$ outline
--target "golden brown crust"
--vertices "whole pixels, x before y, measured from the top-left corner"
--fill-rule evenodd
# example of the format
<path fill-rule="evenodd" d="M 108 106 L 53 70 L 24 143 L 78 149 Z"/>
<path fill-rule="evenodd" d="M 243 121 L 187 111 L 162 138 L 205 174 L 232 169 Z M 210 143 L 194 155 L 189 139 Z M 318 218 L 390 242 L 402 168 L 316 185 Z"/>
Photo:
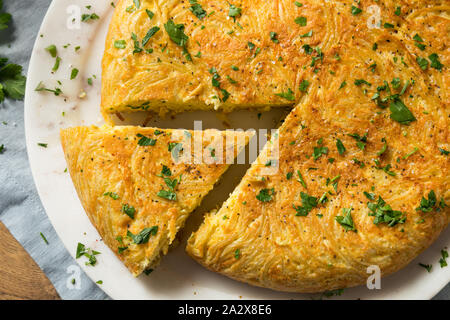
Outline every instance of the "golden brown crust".
<path fill-rule="evenodd" d="M 303 65 L 303 59 L 298 53 L 301 49 L 302 41 L 298 39 L 299 27 L 294 21 L 300 10 L 290 1 L 264 1 L 254 0 L 240 1 L 234 4 L 242 9 L 242 16 L 238 17 L 235 23 L 228 15 L 230 4 L 225 0 L 198 1 L 206 12 L 211 15 L 200 20 L 189 9 L 189 1 L 143 0 L 139 10 L 130 13 L 125 9 L 133 6 L 133 0 L 122 0 L 117 4 L 106 41 L 103 60 L 102 89 L 102 111 L 107 119 L 112 112 L 130 112 L 138 110 L 150 110 L 162 113 L 169 111 L 174 113 L 198 109 L 230 111 L 236 108 L 264 108 L 291 105 L 295 102 L 274 95 L 298 87 L 301 79 L 297 77 L 297 72 Z M 193 61 L 187 61 L 181 47 L 171 41 L 163 26 L 171 18 L 176 24 L 185 24 L 185 32 L 188 37 L 187 49 Z M 327 27 L 325 11 L 328 9 L 318 2 L 310 6 L 303 8 L 302 12 L 317 13 L 314 23 L 325 28 L 315 30 L 311 39 L 314 43 L 325 35 Z M 150 28 L 158 25 L 160 29 L 150 40 L 144 49 L 153 49 L 152 53 L 144 52 L 133 54 L 134 48 L 130 35 L 134 32 L 140 41 Z M 213 86 L 211 68 L 215 68 L 220 78 L 221 87 L 231 94 L 225 102 L 221 90 Z M 115 40 L 125 40 L 127 45 L 126 49 L 118 49 L 114 47 Z M 270 31 L 278 34 L 279 43 L 274 43 L 270 38 Z M 147 8 L 156 14 L 150 20 L 146 13 Z M 248 42 L 254 43 L 254 49 L 249 48 Z M 227 79 L 228 75 L 237 83 L 232 83 Z M 309 31 L 308 27 L 303 27 L 299 30 Z M 238 71 L 233 70 L 232 66 L 239 67 Z M 201 51 L 201 57 L 194 56 Z"/>
<path fill-rule="evenodd" d="M 130 127 L 111 127 L 105 126 L 100 128 L 94 127 L 78 127 L 61 130 L 61 140 L 70 173 L 81 202 L 92 223 L 96 227 L 104 241 L 135 276 L 158 263 L 161 256 L 166 253 L 175 236 L 191 212 L 197 207 L 228 167 L 220 157 L 234 159 L 238 150 L 248 142 L 249 134 L 236 132 L 222 132 L 215 130 L 196 131 L 178 130 L 160 130 L 152 128 Z M 144 228 L 149 228 L 157 226 L 157 232 L 151 234 L 147 243 L 135 244 L 131 238 L 126 236 L 128 231 L 137 236 Z M 158 195 L 159 190 L 171 191 L 164 179 L 171 181 L 178 180 L 173 190 L 177 200 L 169 200 Z M 188 163 L 181 162 L 187 154 L 198 155 L 195 150 L 205 151 L 203 164 L 196 164 L 193 159 Z M 183 150 L 175 160 L 168 148 L 170 143 L 182 143 Z M 193 143 L 189 152 L 189 139 L 196 136 L 201 136 L 200 149 L 195 149 Z M 139 144 L 142 136 L 156 140 L 154 145 L 143 146 Z M 214 158 L 209 150 L 215 146 Z M 134 208 L 125 212 L 124 205 Z M 164 165 L 170 170 L 163 172 Z"/>
<path fill-rule="evenodd" d="M 310 84 L 307 91 L 281 127 L 267 154 L 262 154 L 221 209 L 210 214 L 200 228 L 188 241 L 187 252 L 205 267 L 240 281 L 277 290 L 299 292 L 315 292 L 354 286 L 366 283 L 368 265 L 378 265 L 385 276 L 402 268 L 433 242 L 450 220 L 450 193 L 449 156 L 441 150 L 449 150 L 450 104 L 448 92 L 449 76 L 447 67 L 450 62 L 448 30 L 450 7 L 447 1 L 361 1 L 362 13 L 353 16 L 350 12 L 351 2 L 328 1 L 322 5 L 332 26 L 321 38 L 315 39 L 313 48 L 319 47 L 324 56 L 311 68 L 311 55 L 306 56 L 306 68 L 299 71 L 297 78 L 309 80 Z M 399 218 L 394 226 L 382 222 L 375 224 L 367 203 L 376 203 L 379 196 L 394 210 L 401 211 L 406 220 Z M 405 125 L 391 119 L 390 103 L 403 102 L 417 120 Z M 392 23 L 394 28 L 368 29 L 365 22 L 370 15 L 368 7 L 374 4 L 380 7 L 382 23 Z M 328 200 L 315 206 L 304 216 L 296 216 L 296 208 L 305 206 L 300 196 L 302 192 L 319 199 L 325 194 Z M 264 173 L 266 166 L 278 140 L 279 146 L 279 170 L 272 174 Z M 427 58 L 435 52 L 443 66 L 440 70 L 430 65 L 423 71 L 417 63 L 417 57 Z M 437 200 L 428 213 L 418 210 L 422 197 L 427 198 L 432 189 L 436 195 Z M 347 214 L 349 208 L 357 232 L 345 229 L 335 218 Z M 262 202 L 256 198 L 263 189 L 270 194 L 270 201 Z M 420 34 L 426 47 L 422 51 L 413 37 Z M 306 17 L 314 31 L 320 27 L 314 23 L 316 15 Z M 342 155 L 337 151 L 337 138 L 347 149 Z M 319 1 L 301 1 L 305 7 Z M 399 5 L 402 13 L 399 17 L 394 12 Z M 369 200 L 363 192 L 369 193 L 375 200 Z M 358 134 L 362 139 L 358 139 L 348 134 Z M 303 176 L 304 184 L 299 179 L 298 172 Z M 386 142 L 387 149 L 381 153 Z"/>

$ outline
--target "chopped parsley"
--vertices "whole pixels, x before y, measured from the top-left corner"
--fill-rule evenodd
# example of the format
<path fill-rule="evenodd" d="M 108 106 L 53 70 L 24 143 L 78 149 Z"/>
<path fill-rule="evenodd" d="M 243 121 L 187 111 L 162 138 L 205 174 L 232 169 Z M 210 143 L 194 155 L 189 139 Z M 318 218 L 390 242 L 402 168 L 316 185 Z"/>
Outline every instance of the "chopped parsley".
<path fill-rule="evenodd" d="M 89 248 L 86 248 L 84 244 L 80 243 L 78 243 L 76 253 L 76 259 L 78 259 L 83 256 L 87 257 L 88 258 L 88 262 L 86 262 L 86 265 L 95 266 L 95 265 L 97 262 L 97 260 L 95 256 L 100 254 L 100 252 L 95 251 Z"/>
<path fill-rule="evenodd" d="M 43 82 L 41 81 L 36 88 L 35 91 L 39 92 L 44 91 L 50 92 L 54 93 L 55 96 L 59 96 L 62 92 L 60 88 L 55 88 L 54 90 L 46 88 Z"/>
<path fill-rule="evenodd" d="M 419 49 L 423 51 L 424 49 L 425 51 L 426 45 L 422 44 L 423 40 L 417 33 L 413 38 L 415 41 L 415 46 L 419 48 Z"/>
<path fill-rule="evenodd" d="M 295 99 L 294 93 L 289 87 L 287 92 L 276 93 L 275 95 L 283 98 L 289 101 L 294 101 Z"/>
<path fill-rule="evenodd" d="M 385 151 L 386 153 L 387 147 L 387 143 L 385 138 L 382 138 L 381 140 L 383 143 L 383 145 L 381 149 L 376 153 L 378 155 L 376 156 L 381 156 Z"/>
<path fill-rule="evenodd" d="M 375 194 L 364 191 L 363 194 L 370 200 L 375 200 Z"/>
<path fill-rule="evenodd" d="M 179 183 L 179 180 L 175 179 L 165 178 L 163 178 L 166 185 L 169 189 L 170 190 L 165 190 L 163 189 L 158 192 L 157 195 L 158 196 L 162 198 L 166 199 L 170 201 L 176 201 L 177 197 L 175 192 L 174 192 L 176 187 Z M 168 175 L 169 171 L 168 173 L 166 169 L 166 175 Z M 180 182 L 181 180 L 181 175 L 180 177 Z M 163 169 L 164 171 L 164 166 Z"/>
<path fill-rule="evenodd" d="M 166 166 L 164 164 L 161 172 L 161 176 L 171 176 L 172 174 L 171 169 Z"/>
<path fill-rule="evenodd" d="M 335 219 L 341 226 L 343 226 L 346 232 L 351 231 L 357 232 L 351 214 L 351 212 L 353 208 L 342 208 L 343 216 L 336 216 Z"/>
<path fill-rule="evenodd" d="M 294 21 L 296 21 L 294 22 L 301 26 L 306 26 L 307 24 L 307 18 L 302 16 L 297 17 Z"/>
<path fill-rule="evenodd" d="M 359 86 L 363 84 L 370 86 L 371 86 L 371 83 L 370 83 L 363 79 L 355 79 L 354 84 L 357 86 Z"/>
<path fill-rule="evenodd" d="M 357 7 L 352 5 L 351 7 L 351 11 L 352 15 L 357 15 L 361 13 L 362 11 L 361 9 Z"/>
<path fill-rule="evenodd" d="M 186 47 L 189 38 L 188 37 L 184 32 L 185 25 L 181 24 L 176 24 L 170 19 L 165 25 L 164 23 L 164 27 L 169 36 L 171 40 L 177 44 L 179 46 L 183 48 L 183 53 L 185 56 L 186 60 L 191 61 L 192 61 L 192 59 Z"/>
<path fill-rule="evenodd" d="M 80 71 L 76 68 L 73 68 L 71 71 L 70 81 L 71 80 L 72 80 L 76 78 L 79 72 Z"/>
<path fill-rule="evenodd" d="M 413 149 L 414 150 L 410 152 L 401 158 L 404 160 L 408 159 L 409 157 L 416 153 L 416 152 L 420 149 L 416 147 Z"/>
<path fill-rule="evenodd" d="M 427 264 L 419 263 L 419 267 L 420 266 L 426 269 L 428 273 L 431 273 L 432 269 L 432 265 Z"/>
<path fill-rule="evenodd" d="M 158 230 L 158 226 L 154 226 L 152 227 L 143 229 L 139 234 L 135 235 L 128 230 L 127 232 L 127 236 L 130 237 L 135 244 L 143 244 L 148 243 L 149 239 L 151 235 L 156 236 Z"/>
<path fill-rule="evenodd" d="M 428 60 L 427 60 L 424 58 L 418 56 L 417 58 L 416 56 L 416 61 L 422 70 L 426 70 L 428 67 Z"/>
<path fill-rule="evenodd" d="M 240 249 L 236 249 L 234 255 L 235 259 L 239 259 L 240 257 Z"/>
<path fill-rule="evenodd" d="M 399 98 L 395 98 L 394 100 L 390 102 L 389 108 L 391 112 L 390 118 L 393 120 L 406 125 L 410 123 L 411 122 L 416 121 L 416 119 L 413 114 Z"/>
<path fill-rule="evenodd" d="M 154 17 L 154 13 L 150 10 L 146 9 L 146 12 L 150 20 L 151 19 Z"/>
<path fill-rule="evenodd" d="M 149 138 L 141 134 L 137 134 L 137 138 L 138 137 L 141 139 L 138 141 L 138 145 L 141 146 L 153 146 L 155 145 L 157 140 L 155 139 Z"/>
<path fill-rule="evenodd" d="M 115 40 L 114 43 L 114 47 L 118 49 L 125 49 L 126 47 L 126 41 L 124 40 Z"/>
<path fill-rule="evenodd" d="M 318 146 L 314 147 L 312 157 L 313 155 L 314 160 L 318 160 L 322 155 L 324 155 L 328 154 L 329 149 L 326 147 L 321 146 L 323 140 L 321 139 L 320 138 L 318 142 Z"/>
<path fill-rule="evenodd" d="M 387 164 L 386 166 L 382 167 L 379 160 L 378 159 L 374 159 L 374 161 L 376 165 L 376 169 L 382 170 L 386 173 L 391 176 L 396 176 L 396 173 L 390 170 L 392 166 L 391 164 Z"/>
<path fill-rule="evenodd" d="M 391 227 L 395 226 L 397 224 L 403 224 L 406 220 L 405 214 L 400 211 L 393 210 L 390 205 L 388 205 L 379 195 L 377 203 L 369 202 L 368 201 L 367 205 L 370 211 L 368 215 L 375 217 L 373 221 L 374 224 L 377 225 L 381 223 L 384 223 Z"/>
<path fill-rule="evenodd" d="M 0 30 L 4 30 L 4 29 L 8 28 L 8 24 L 11 20 L 12 19 L 12 15 L 8 13 L 4 12 L 1 12 L 0 15 Z M 2 10 L 3 5 L 3 1 L 1 0 L 0 1 L 0 10 Z"/>
<path fill-rule="evenodd" d="M 54 58 L 56 58 L 57 54 L 57 49 L 55 45 L 51 45 L 44 49 L 49 52 L 50 55 Z"/>
<path fill-rule="evenodd" d="M 113 199 L 115 200 L 119 199 L 119 197 L 117 193 L 113 192 L 106 192 L 102 195 L 104 196 L 108 196 Z"/>
<path fill-rule="evenodd" d="M 431 190 L 428 195 L 428 200 L 424 197 L 422 197 L 419 207 L 416 208 L 416 211 L 421 211 L 425 213 L 431 212 L 432 211 L 438 209 L 437 204 L 437 199 L 434 190 Z M 441 208 L 445 207 L 445 202 L 444 204 L 442 199 L 439 205 Z"/>
<path fill-rule="evenodd" d="M 93 14 L 82 14 L 81 19 L 82 22 L 88 22 L 92 20 L 98 20 L 100 17 L 95 13 L 91 13 Z"/>
<path fill-rule="evenodd" d="M 145 46 L 153 35 L 155 35 L 160 29 L 159 27 L 155 26 L 151 28 L 150 28 L 146 35 L 145 36 L 142 40 L 142 46 Z"/>
<path fill-rule="evenodd" d="M 8 58 L 0 58 L 0 103 L 4 101 L 5 97 L 10 98 L 16 100 L 22 100 L 24 96 L 25 92 L 26 77 L 22 75 L 22 66 L 15 64 L 8 64 Z"/>
<path fill-rule="evenodd" d="M 40 232 L 40 235 L 44 242 L 48 245 L 50 243 L 48 241 L 42 232 Z"/>
<path fill-rule="evenodd" d="M 121 212 L 125 213 L 127 215 L 132 219 L 134 219 L 134 214 L 136 213 L 136 209 L 128 204 L 122 204 Z"/>
<path fill-rule="evenodd" d="M 200 4 L 198 4 L 197 0 L 189 0 L 189 2 L 191 5 L 191 7 L 189 9 L 197 18 L 201 20 L 202 19 L 205 17 L 206 17 L 207 12 L 204 10 Z"/>
<path fill-rule="evenodd" d="M 213 87 L 215 87 L 221 91 L 222 95 L 221 101 L 225 103 L 228 99 L 230 95 L 230 93 L 221 87 L 221 84 L 219 80 L 220 78 L 220 76 L 217 71 L 214 67 L 209 70 L 209 72 L 213 75 L 212 78 L 211 83 Z M 229 78 L 230 79 L 233 81 L 235 81 L 233 79 Z"/>
<path fill-rule="evenodd" d="M 308 80 L 302 80 L 302 81 L 299 86 L 299 90 L 302 92 L 306 92 L 308 87 L 309 87 L 310 84 Z"/>
<path fill-rule="evenodd" d="M 337 149 L 339 154 L 341 155 L 345 153 L 346 149 L 341 140 L 339 139 L 337 139 L 336 143 Z"/>
<path fill-rule="evenodd" d="M 228 15 L 228 16 L 232 17 L 235 22 L 236 20 L 236 18 L 242 15 L 242 9 L 232 4 L 230 4 Z"/>
<path fill-rule="evenodd" d="M 256 195 L 256 199 L 262 202 L 269 202 L 272 200 L 275 193 L 275 192 L 274 188 L 270 189 L 261 189 L 258 195 Z"/>
<path fill-rule="evenodd" d="M 275 43 L 279 43 L 279 41 L 277 37 L 278 36 L 276 32 L 270 32 L 270 37 L 271 41 Z"/>
<path fill-rule="evenodd" d="M 349 136 L 356 140 L 356 145 L 360 150 L 364 151 L 365 148 L 367 143 L 367 137 L 368 133 L 367 132 L 362 136 L 358 135 L 360 134 L 354 133 L 349 133 L 348 136 Z"/>
<path fill-rule="evenodd" d="M 439 61 L 439 58 L 437 54 L 435 53 L 433 53 L 428 57 L 431 62 L 431 67 L 436 69 L 440 71 L 442 71 L 443 64 Z"/>
<path fill-rule="evenodd" d="M 315 197 L 308 195 L 307 193 L 301 192 L 300 197 L 301 195 L 302 206 L 295 206 L 293 203 L 293 207 L 296 211 L 296 216 L 307 216 L 318 204 L 318 199 Z"/>

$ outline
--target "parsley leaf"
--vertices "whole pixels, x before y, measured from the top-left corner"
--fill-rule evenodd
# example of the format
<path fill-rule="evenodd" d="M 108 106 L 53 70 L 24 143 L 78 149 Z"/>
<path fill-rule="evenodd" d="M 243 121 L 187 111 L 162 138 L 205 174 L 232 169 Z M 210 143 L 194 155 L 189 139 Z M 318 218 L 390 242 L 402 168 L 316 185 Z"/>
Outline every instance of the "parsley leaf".
<path fill-rule="evenodd" d="M 4 30 L 4 29 L 8 28 L 8 24 L 11 20 L 12 18 L 11 14 L 2 12 L 4 13 L 0 13 L 0 30 Z M 1 10 L 3 5 L 3 1 L 1 0 L 0 1 L 0 10 Z"/>
<path fill-rule="evenodd" d="M 306 26 L 307 24 L 307 18 L 302 16 L 297 17 L 294 21 L 296 21 L 294 22 L 301 26 Z"/>
<path fill-rule="evenodd" d="M 427 199 L 424 197 L 422 197 L 419 207 L 416 208 L 416 211 L 421 211 L 425 213 L 427 213 L 433 211 L 434 207 L 436 206 L 437 200 L 434 190 L 431 190 L 428 195 L 428 199 Z"/>
<path fill-rule="evenodd" d="M 279 43 L 279 39 L 278 41 L 277 37 L 278 36 L 276 32 L 270 32 L 270 39 L 275 43 Z"/>
<path fill-rule="evenodd" d="M 426 70 L 428 67 L 428 60 L 427 60 L 424 58 L 418 56 L 417 58 L 416 56 L 416 60 L 422 70 Z"/>
<path fill-rule="evenodd" d="M 367 205 L 370 211 L 369 216 L 375 216 L 373 222 L 376 226 L 381 223 L 386 223 L 389 227 L 393 227 L 397 224 L 403 224 L 406 220 L 405 214 L 400 211 L 396 211 L 392 209 L 390 205 L 386 204 L 386 203 L 379 195 L 377 203 L 368 202 Z"/>
<path fill-rule="evenodd" d="M 76 259 L 78 259 L 83 256 L 87 257 L 88 258 L 88 262 L 86 262 L 86 265 L 90 265 L 93 266 L 96 264 L 97 260 L 95 256 L 101 253 L 88 248 L 86 248 L 84 244 L 80 243 L 78 243 L 76 253 Z"/>
<path fill-rule="evenodd" d="M 344 152 L 345 154 L 346 149 L 341 140 L 339 139 L 337 139 L 336 144 L 339 155 L 340 154 L 341 156 Z"/>
<path fill-rule="evenodd" d="M 389 106 L 391 113 L 390 118 L 395 121 L 399 122 L 401 124 L 408 124 L 411 122 L 416 121 L 416 119 L 412 113 L 406 106 L 399 98 L 395 98 L 394 100 L 390 102 L 390 106 Z"/>
<path fill-rule="evenodd" d="M 143 146 L 153 146 L 155 145 L 157 140 L 155 139 L 149 138 L 141 134 L 137 134 L 137 138 L 138 137 L 141 139 L 138 141 L 138 145 Z"/>
<path fill-rule="evenodd" d="M 164 23 L 164 27 L 170 38 L 170 39 L 178 45 L 183 48 L 183 53 L 188 61 L 192 61 L 192 59 L 189 53 L 186 48 L 189 37 L 184 33 L 184 28 L 186 27 L 182 24 L 176 24 L 172 21 L 174 20 L 169 20 L 165 25 Z"/>
<path fill-rule="evenodd" d="M 127 236 L 131 238 L 135 244 L 143 244 L 148 243 L 150 236 L 151 235 L 156 236 L 158 230 L 158 226 L 154 226 L 152 227 L 143 229 L 140 233 L 136 235 L 132 234 L 128 229 L 127 233 Z"/>
<path fill-rule="evenodd" d="M 351 11 L 352 15 L 357 15 L 363 11 L 361 9 L 357 7 L 352 5 L 351 7 Z"/>
<path fill-rule="evenodd" d="M 308 195 L 307 193 L 301 192 L 300 197 L 301 195 L 302 206 L 295 206 L 293 203 L 293 208 L 297 211 L 296 216 L 306 216 L 310 213 L 309 212 L 313 210 L 313 208 L 317 207 L 318 203 L 318 199 L 315 197 Z"/>
<path fill-rule="evenodd" d="M 419 263 L 419 267 L 420 266 L 426 269 L 428 273 L 430 273 L 432 269 L 432 265 L 425 264 L 421 263 Z"/>
<path fill-rule="evenodd" d="M 162 176 L 171 176 L 172 174 L 171 169 L 164 165 L 163 166 L 161 173 Z"/>
<path fill-rule="evenodd" d="M 309 87 L 310 84 L 308 80 L 302 80 L 302 81 L 299 86 L 299 90 L 302 92 L 306 92 L 308 87 Z"/>
<path fill-rule="evenodd" d="M 433 53 L 428 57 L 431 62 L 431 67 L 436 69 L 440 71 L 442 71 L 443 64 L 439 61 L 439 58 L 437 54 L 435 53 Z"/>
<path fill-rule="evenodd" d="M 22 75 L 22 66 L 15 64 L 6 64 L 8 59 L 4 58 L 0 58 L 0 102 L 2 102 L 6 96 L 7 97 L 16 100 L 22 100 L 25 93 L 26 77 Z"/>
<path fill-rule="evenodd" d="M 189 1 L 191 5 L 190 9 L 189 9 L 197 18 L 202 19 L 206 16 L 207 12 L 203 9 L 201 5 L 197 3 L 197 0 L 189 0 Z"/>
<path fill-rule="evenodd" d="M 115 40 L 114 43 L 114 47 L 118 49 L 125 49 L 126 47 L 126 41 L 124 40 Z"/>
<path fill-rule="evenodd" d="M 294 93 L 289 87 L 287 92 L 276 93 L 275 95 L 283 98 L 289 101 L 294 101 L 295 99 Z"/>
<path fill-rule="evenodd" d="M 235 22 L 236 17 L 239 17 L 242 13 L 242 9 L 232 4 L 230 4 L 228 16 L 233 17 L 233 18 Z"/>
<path fill-rule="evenodd" d="M 261 189 L 258 195 L 256 195 L 256 199 L 257 199 L 262 202 L 268 202 L 272 200 L 275 193 L 275 192 L 274 188 L 270 189 Z"/>
<path fill-rule="evenodd" d="M 442 258 L 439 261 L 441 268 L 448 266 L 446 259 L 450 256 L 449 255 L 447 251 L 443 249 L 442 251 L 441 249 L 441 254 Z"/>
<path fill-rule="evenodd" d="M 100 17 L 95 13 L 91 13 L 93 14 L 82 14 L 81 21 L 84 22 L 89 22 L 91 20 L 98 20 Z"/>
<path fill-rule="evenodd" d="M 351 214 L 351 212 L 353 208 L 343 208 L 342 213 L 343 211 L 343 216 L 336 216 L 335 219 L 337 222 L 343 226 L 346 232 L 348 231 L 352 231 L 357 232 Z"/>
<path fill-rule="evenodd" d="M 108 196 L 115 200 L 119 199 L 119 197 L 117 193 L 113 192 L 106 192 L 102 195 L 104 196 Z"/>
<path fill-rule="evenodd" d="M 172 192 L 174 191 L 161 190 L 157 193 L 157 197 L 158 196 L 165 199 L 172 201 L 176 201 L 176 193 Z"/>
<path fill-rule="evenodd" d="M 122 206 L 121 211 L 127 215 L 132 219 L 134 219 L 134 215 L 136 211 L 136 209 L 128 204 L 122 204 Z"/>
<path fill-rule="evenodd" d="M 153 35 L 155 35 L 160 29 L 159 27 L 155 26 L 150 29 L 149 30 L 145 36 L 142 40 L 142 46 L 145 46 Z"/>

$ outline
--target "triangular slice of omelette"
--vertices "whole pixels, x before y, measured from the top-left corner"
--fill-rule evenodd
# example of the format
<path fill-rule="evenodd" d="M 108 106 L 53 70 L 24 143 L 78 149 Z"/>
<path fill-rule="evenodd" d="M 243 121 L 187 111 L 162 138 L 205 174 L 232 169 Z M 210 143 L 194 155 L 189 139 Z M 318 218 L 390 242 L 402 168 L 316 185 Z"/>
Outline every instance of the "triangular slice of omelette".
<path fill-rule="evenodd" d="M 240 131 L 223 131 L 213 130 L 195 131 L 147 128 L 126 126 L 122 127 L 97 126 L 69 128 L 61 131 L 61 140 L 70 173 L 77 192 L 85 211 L 105 242 L 123 262 L 135 277 L 158 264 L 162 255 L 166 254 L 177 233 L 183 226 L 190 213 L 197 207 L 234 160 L 239 151 L 243 149 L 248 142 L 250 134 Z"/>

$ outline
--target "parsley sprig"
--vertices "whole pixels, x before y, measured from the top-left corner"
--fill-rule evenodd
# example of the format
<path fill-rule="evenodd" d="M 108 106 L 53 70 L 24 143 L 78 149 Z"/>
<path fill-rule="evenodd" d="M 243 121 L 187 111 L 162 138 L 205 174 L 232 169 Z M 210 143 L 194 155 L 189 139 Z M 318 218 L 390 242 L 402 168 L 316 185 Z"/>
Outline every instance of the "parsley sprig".
<path fill-rule="evenodd" d="M 18 100 L 22 100 L 25 93 L 26 77 L 22 75 L 22 66 L 12 63 L 8 63 L 8 58 L 0 58 L 0 103 L 4 101 L 6 97 L 7 98 Z"/>

